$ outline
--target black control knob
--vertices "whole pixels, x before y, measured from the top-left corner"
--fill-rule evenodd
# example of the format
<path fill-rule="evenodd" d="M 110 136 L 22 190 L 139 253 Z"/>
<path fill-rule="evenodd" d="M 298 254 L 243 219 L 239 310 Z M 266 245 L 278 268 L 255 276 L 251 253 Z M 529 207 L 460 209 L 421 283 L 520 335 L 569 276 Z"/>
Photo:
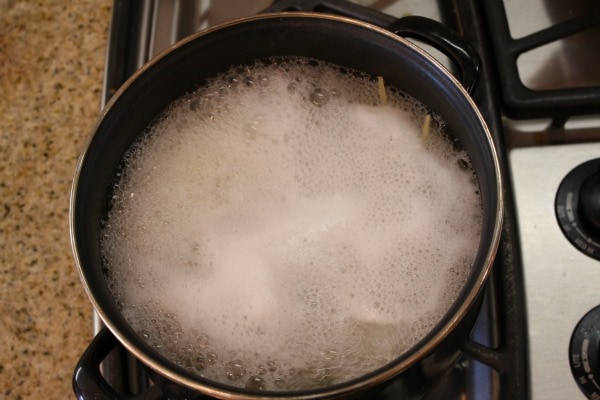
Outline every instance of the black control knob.
<path fill-rule="evenodd" d="M 600 170 L 597 170 L 596 172 L 589 176 L 583 181 L 579 194 L 579 203 L 581 216 L 584 221 L 589 224 L 590 228 L 600 231 Z"/>
<path fill-rule="evenodd" d="M 600 158 L 580 164 L 567 174 L 559 186 L 555 201 L 555 209 L 558 222 L 567 239 L 578 249 L 585 254 L 600 261 Z"/>
<path fill-rule="evenodd" d="M 585 395 L 590 399 L 600 399 L 600 312 L 600 305 L 586 314 L 578 324 L 572 336 L 569 351 L 569 361 L 573 375 L 578 385 Z"/>

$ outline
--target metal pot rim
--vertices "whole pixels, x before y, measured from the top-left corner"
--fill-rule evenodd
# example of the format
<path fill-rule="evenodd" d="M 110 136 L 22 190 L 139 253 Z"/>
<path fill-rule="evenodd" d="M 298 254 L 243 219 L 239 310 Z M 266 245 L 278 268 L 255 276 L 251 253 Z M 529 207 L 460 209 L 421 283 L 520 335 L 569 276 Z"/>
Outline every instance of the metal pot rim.
<path fill-rule="evenodd" d="M 94 308 L 108 329 L 116 336 L 120 343 L 138 359 L 165 378 L 213 397 L 225 399 L 255 399 L 283 397 L 290 399 L 313 399 L 346 395 L 360 391 L 392 378 L 412 366 L 436 348 L 459 324 L 476 301 L 490 272 L 500 240 L 503 214 L 502 177 L 497 154 L 491 135 L 483 118 L 476 105 L 457 79 L 430 55 L 411 42 L 383 28 L 356 19 L 328 14 L 305 12 L 277 12 L 241 18 L 213 26 L 188 37 L 164 51 L 133 74 L 121 88 L 115 93 L 102 111 L 94 128 L 83 146 L 84 150 L 78 161 L 71 190 L 69 220 L 71 245 L 77 269 L 86 292 Z M 119 97 L 128 89 L 137 78 L 161 60 L 188 43 L 232 26 L 270 19 L 318 19 L 344 23 L 358 26 L 396 41 L 418 53 L 427 60 L 436 68 L 440 69 L 459 90 L 468 102 L 479 121 L 489 147 L 495 170 L 498 198 L 490 248 L 485 258 L 483 267 L 478 270 L 478 276 L 469 277 L 470 289 L 458 307 L 451 306 L 443 320 L 447 319 L 443 325 L 434 328 L 435 334 L 424 343 L 420 342 L 393 362 L 373 372 L 338 385 L 300 392 L 263 392 L 255 394 L 238 391 L 233 387 L 202 383 L 203 378 L 193 379 L 159 362 L 140 348 L 122 332 L 100 306 L 86 279 L 78 250 L 75 229 L 75 221 L 76 195 L 82 166 L 87 152 L 100 123 L 110 111 Z"/>

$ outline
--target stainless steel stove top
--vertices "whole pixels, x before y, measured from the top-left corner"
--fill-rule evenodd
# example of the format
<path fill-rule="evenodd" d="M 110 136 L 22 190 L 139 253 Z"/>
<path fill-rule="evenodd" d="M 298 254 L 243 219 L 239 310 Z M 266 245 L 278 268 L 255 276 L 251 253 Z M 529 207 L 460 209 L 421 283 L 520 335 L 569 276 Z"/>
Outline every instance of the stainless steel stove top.
<path fill-rule="evenodd" d="M 570 371 L 569 345 L 572 333 L 580 319 L 589 311 L 600 304 L 600 262 L 581 252 L 566 239 L 557 222 L 555 207 L 555 198 L 561 182 L 573 168 L 586 161 L 600 157 L 600 143 L 587 143 L 514 149 L 510 153 L 510 163 L 517 209 L 526 291 L 526 305 L 528 313 L 531 389 L 533 399 L 585 399 Z"/>
<path fill-rule="evenodd" d="M 505 117 L 506 141 L 510 148 L 508 154 L 516 211 L 524 278 L 527 315 L 531 396 L 535 399 L 586 399 L 576 382 L 585 380 L 590 399 L 598 395 L 598 380 L 592 367 L 574 377 L 570 366 L 586 351 L 570 346 L 576 326 L 584 316 L 600 303 L 600 261 L 584 253 L 593 251 L 590 236 L 584 235 L 578 240 L 586 240 L 578 247 L 586 247 L 584 252 L 567 239 L 559 224 L 558 215 L 571 212 L 563 209 L 577 206 L 557 197 L 562 182 L 572 170 L 584 162 L 600 158 L 600 107 L 595 114 L 584 113 L 566 118 L 549 115 L 543 118 L 512 120 Z M 600 62 L 600 22 L 582 32 L 573 32 L 561 39 L 523 53 L 517 63 L 522 83 L 530 89 L 550 92 L 557 89 L 600 87 L 600 73 L 591 69 Z M 505 0 L 512 37 L 526 38 L 558 24 L 566 24 L 576 18 L 583 20 L 588 15 L 596 15 L 596 21 L 600 21 L 600 6 L 589 1 L 562 2 L 558 1 L 539 1 L 524 2 Z M 579 229 L 573 215 L 565 215 L 563 219 L 569 223 L 567 229 Z M 566 190 L 569 196 L 577 196 L 578 188 Z"/>
<path fill-rule="evenodd" d="M 571 365 L 582 350 L 569 348 L 578 323 L 587 313 L 600 304 L 600 261 L 587 255 L 568 240 L 558 224 L 557 193 L 565 177 L 580 164 L 600 157 L 600 115 L 579 115 L 557 124 L 551 117 L 529 120 L 505 120 L 507 142 L 513 147 L 508 154 L 517 214 L 524 276 L 528 327 L 531 393 L 533 399 L 586 399 L 575 380 L 582 380 L 582 374 L 575 377 L 571 371 Z M 589 70 L 589 65 L 598 65 L 597 38 L 600 32 L 598 27 L 546 46 L 523 57 L 519 65 L 523 81 L 532 89 L 547 90 L 596 86 L 600 85 L 600 74 Z M 599 7 L 585 2 L 564 3 L 548 2 L 547 6 L 530 11 L 539 17 L 533 23 L 541 29 L 588 12 L 597 12 Z M 590 396 L 599 395 L 593 369 L 588 369 L 584 379 L 589 381 Z M 513 1 L 513 18 L 526 26 Z M 524 31 L 523 35 L 532 33 Z"/>
<path fill-rule="evenodd" d="M 575 167 L 583 162 L 600 157 L 600 107 L 596 116 L 588 111 L 568 118 L 554 115 L 527 117 L 502 116 L 492 128 L 500 129 L 511 184 L 520 241 L 513 256 L 521 261 L 528 329 L 524 334 L 530 350 L 523 356 L 528 362 L 527 388 L 519 388 L 525 399 L 529 393 L 534 400 L 586 399 L 571 372 L 570 363 L 577 359 L 569 349 L 572 332 L 583 316 L 600 303 L 600 262 L 582 253 L 566 239 L 557 222 L 555 207 L 555 197 L 563 178 Z M 197 31 L 226 20 L 257 13 L 269 6 L 273 1 L 218 0 L 157 0 L 141 4 L 137 10 L 142 15 L 139 42 L 131 69 L 136 69 L 177 41 Z M 518 74 L 524 86 L 535 91 L 600 86 L 600 23 L 582 33 L 574 33 L 523 52 L 517 59 Z M 594 0 L 575 0 L 568 2 L 557 0 L 496 0 L 505 6 L 511 38 L 518 40 L 536 39 L 539 33 L 557 24 L 588 15 L 587 20 L 593 22 L 596 14 L 600 22 L 600 5 Z M 457 364 L 440 385 L 427 399 L 491 400 L 509 398 L 500 387 L 506 375 L 516 371 L 497 370 L 468 356 Z M 360 0 L 355 2 L 395 17 L 413 14 L 424 16 L 440 21 L 445 19 L 439 4 L 444 4 L 445 12 L 456 13 L 457 7 L 466 2 L 485 8 L 495 0 L 489 0 L 483 3 L 458 0 L 446 3 L 433 0 Z M 492 315 L 495 299 L 485 304 L 475 336 L 485 346 L 502 346 L 496 332 L 490 331 L 488 309 Z M 455 27 L 460 31 L 467 31 L 483 21 L 469 21 L 467 16 L 467 24 Z M 479 358 L 494 366 L 498 364 L 497 359 L 482 354 Z M 448 61 L 433 49 L 425 47 L 446 66 Z M 593 371 L 577 377 L 595 383 Z M 108 84 L 103 97 L 105 102 L 114 89 Z M 484 71 L 484 77 L 492 79 L 492 71 Z M 95 330 L 99 330 L 100 324 L 96 319 Z M 490 62 L 489 70 L 498 66 Z M 513 321 L 500 321 L 509 325 Z"/>

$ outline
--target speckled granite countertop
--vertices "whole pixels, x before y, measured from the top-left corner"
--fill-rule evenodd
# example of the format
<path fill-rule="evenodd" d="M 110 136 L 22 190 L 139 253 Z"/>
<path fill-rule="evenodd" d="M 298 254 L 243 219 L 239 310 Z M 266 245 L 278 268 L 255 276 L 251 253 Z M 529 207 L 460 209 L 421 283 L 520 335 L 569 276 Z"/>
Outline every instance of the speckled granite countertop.
<path fill-rule="evenodd" d="M 80 0 L 72 2 L 63 0 L 33 1 L 0 0 L 0 202 L 0 268 L 0 399 L 73 399 L 71 381 L 74 367 L 80 355 L 92 337 L 92 310 L 75 269 L 69 241 L 68 218 L 69 191 L 76 161 L 84 139 L 90 133 L 99 110 L 105 49 L 112 4 L 110 0 Z"/>

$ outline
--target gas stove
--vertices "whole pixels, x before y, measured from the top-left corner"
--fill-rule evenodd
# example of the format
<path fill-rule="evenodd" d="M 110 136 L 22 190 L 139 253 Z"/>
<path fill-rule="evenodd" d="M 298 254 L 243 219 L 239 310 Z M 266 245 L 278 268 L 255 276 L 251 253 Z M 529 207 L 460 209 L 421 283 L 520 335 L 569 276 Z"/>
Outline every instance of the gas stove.
<path fill-rule="evenodd" d="M 340 14 L 384 26 L 405 15 L 420 15 L 442 22 L 457 31 L 473 44 L 482 59 L 482 75 L 473 96 L 492 132 L 505 178 L 505 219 L 500 247 L 491 278 L 486 286 L 483 304 L 470 339 L 463 348 L 464 356 L 426 396 L 426 400 L 449 399 L 477 400 L 524 399 L 579 399 L 600 398 L 600 367 L 598 358 L 600 338 L 600 275 L 595 272 L 600 266 L 600 227 L 593 214 L 600 208 L 600 200 L 590 200 L 591 206 L 582 206 L 580 186 L 600 189 L 588 176 L 597 174 L 600 157 L 600 114 L 600 80 L 599 58 L 600 6 L 592 1 L 533 0 L 526 2 L 514 0 L 364 0 L 360 1 L 264 0 L 250 2 L 239 0 L 173 0 L 133 1 L 115 0 L 107 56 L 103 105 L 124 81 L 146 62 L 176 42 L 195 32 L 224 21 L 265 11 L 313 11 Z M 150 382 L 137 360 L 115 342 L 95 359 L 102 372 L 103 379 L 123 398 L 165 398 Z M 451 70 L 451 62 L 434 49 L 423 46 Z M 94 322 L 95 333 L 101 331 L 101 323 L 97 317 Z"/>

